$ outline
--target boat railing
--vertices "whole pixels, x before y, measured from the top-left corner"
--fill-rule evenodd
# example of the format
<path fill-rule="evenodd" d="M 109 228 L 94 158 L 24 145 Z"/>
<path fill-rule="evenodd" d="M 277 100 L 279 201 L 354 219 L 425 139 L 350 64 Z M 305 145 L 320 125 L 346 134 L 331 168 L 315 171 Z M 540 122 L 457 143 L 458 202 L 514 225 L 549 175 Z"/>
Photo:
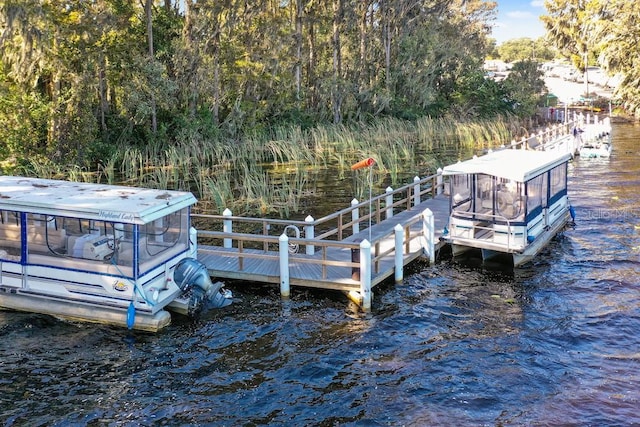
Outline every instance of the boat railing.
<path fill-rule="evenodd" d="M 525 244 L 524 242 L 525 236 L 522 237 L 523 241 L 518 243 L 516 227 L 511 220 L 502 215 L 485 213 L 459 211 L 453 214 L 453 218 L 457 218 L 469 221 L 470 223 L 462 225 L 458 225 L 454 222 L 450 223 L 451 229 L 449 232 L 451 237 L 457 241 L 475 242 L 482 241 L 488 243 L 497 248 L 502 248 L 507 252 L 511 252 L 517 249 L 521 249 Z M 457 227 L 463 228 L 463 232 L 457 233 L 455 229 Z M 496 239 L 496 232 L 505 237 Z"/>

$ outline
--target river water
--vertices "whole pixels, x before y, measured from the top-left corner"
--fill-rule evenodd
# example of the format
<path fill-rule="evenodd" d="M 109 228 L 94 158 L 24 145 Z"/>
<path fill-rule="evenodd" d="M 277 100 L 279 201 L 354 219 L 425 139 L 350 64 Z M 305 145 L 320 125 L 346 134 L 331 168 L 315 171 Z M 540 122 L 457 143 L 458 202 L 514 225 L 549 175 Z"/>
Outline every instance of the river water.
<path fill-rule="evenodd" d="M 224 310 L 208 312 L 196 320 L 180 319 L 159 334 L 134 333 L 106 326 L 72 323 L 38 315 L 0 311 L 0 420 L 5 426 L 200 425 L 392 426 L 529 425 L 582 425 L 605 426 L 640 425 L 640 127 L 615 125 L 613 158 L 605 160 L 578 159 L 570 165 L 569 193 L 577 214 L 576 225 L 566 230 L 534 262 L 514 271 L 444 258 L 433 266 L 414 264 L 401 285 L 389 284 L 376 290 L 373 312 L 362 315 L 339 293 L 292 289 L 292 299 L 283 304 L 275 287 L 233 285 L 236 303 Z"/>

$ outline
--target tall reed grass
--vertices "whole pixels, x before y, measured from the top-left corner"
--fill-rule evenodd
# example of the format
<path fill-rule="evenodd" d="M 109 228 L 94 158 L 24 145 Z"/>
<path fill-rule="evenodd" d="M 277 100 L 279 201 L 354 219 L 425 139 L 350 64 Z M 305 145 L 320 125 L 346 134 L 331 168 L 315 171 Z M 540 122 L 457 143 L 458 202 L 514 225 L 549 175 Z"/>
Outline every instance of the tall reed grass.
<path fill-rule="evenodd" d="M 197 131 L 186 133 L 172 146 L 122 147 L 95 171 L 83 171 L 76 167 L 66 167 L 43 161 L 31 161 L 20 173 L 53 178 L 64 178 L 79 181 L 91 181 L 193 191 L 208 209 L 218 214 L 228 207 L 236 214 L 252 214 L 288 216 L 298 211 L 301 199 L 310 195 L 305 171 L 321 168 L 332 168 L 340 177 L 350 170 L 350 165 L 366 157 L 373 157 L 376 161 L 374 178 L 377 185 L 398 185 L 400 180 L 410 176 L 431 174 L 447 160 L 446 155 L 482 150 L 506 143 L 518 136 L 523 127 L 517 119 L 477 121 L 461 121 L 451 117 L 437 118 L 425 117 L 412 122 L 386 118 L 371 124 L 326 125 L 307 130 L 294 126 L 273 128 L 270 132 L 248 135 L 240 141 L 223 138 L 205 139 Z"/>

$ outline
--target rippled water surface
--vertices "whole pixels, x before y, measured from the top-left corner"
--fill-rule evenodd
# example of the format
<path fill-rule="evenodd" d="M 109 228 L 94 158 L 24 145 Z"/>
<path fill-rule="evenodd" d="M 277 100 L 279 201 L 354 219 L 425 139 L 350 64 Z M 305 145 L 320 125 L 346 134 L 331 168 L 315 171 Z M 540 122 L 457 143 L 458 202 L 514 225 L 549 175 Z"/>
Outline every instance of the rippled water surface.
<path fill-rule="evenodd" d="M 117 328 L 64 322 L 46 316 L 0 311 L 0 421 L 5 425 L 451 425 L 640 425 L 640 128 L 629 125 L 615 125 L 613 158 L 607 160 L 577 159 L 570 167 L 570 198 L 577 212 L 576 225 L 559 236 L 535 262 L 514 271 L 443 258 L 434 266 L 414 264 L 401 285 L 390 284 L 376 290 L 373 313 L 361 314 L 339 293 L 293 289 L 291 301 L 282 303 L 276 288 L 231 284 L 237 303 L 225 310 L 207 313 L 196 321 L 180 319 L 160 334 L 131 333 Z"/>

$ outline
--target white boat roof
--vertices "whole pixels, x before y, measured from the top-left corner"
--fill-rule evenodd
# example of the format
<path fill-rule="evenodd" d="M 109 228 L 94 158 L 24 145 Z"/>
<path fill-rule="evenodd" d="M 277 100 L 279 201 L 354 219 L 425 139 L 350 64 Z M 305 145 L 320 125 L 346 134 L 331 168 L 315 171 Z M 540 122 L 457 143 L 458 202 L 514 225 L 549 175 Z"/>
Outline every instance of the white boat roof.
<path fill-rule="evenodd" d="M 443 168 L 443 175 L 484 174 L 512 180 L 518 182 L 525 182 L 558 165 L 566 162 L 572 157 L 567 153 L 561 153 L 557 151 L 538 151 L 514 149 L 502 149 L 502 150 L 491 152 L 485 155 L 477 157 L 450 165 Z"/>
<path fill-rule="evenodd" d="M 12 176 L 0 176 L 0 210 L 6 210 L 99 220 L 135 224 L 146 224 L 197 202 L 196 198 L 189 192 L 175 191 L 68 181 Z"/>

